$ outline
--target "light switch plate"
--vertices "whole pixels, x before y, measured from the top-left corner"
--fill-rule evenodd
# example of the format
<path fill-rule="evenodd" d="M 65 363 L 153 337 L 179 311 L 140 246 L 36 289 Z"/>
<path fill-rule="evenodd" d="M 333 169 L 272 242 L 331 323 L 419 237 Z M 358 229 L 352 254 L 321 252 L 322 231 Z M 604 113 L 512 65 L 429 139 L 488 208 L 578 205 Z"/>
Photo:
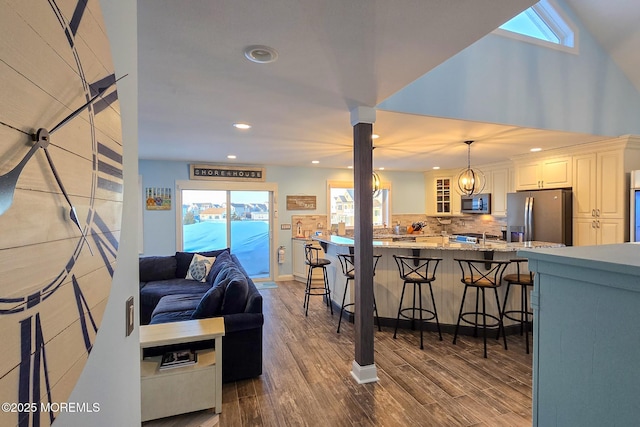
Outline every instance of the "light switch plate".
<path fill-rule="evenodd" d="M 133 331 L 134 327 L 134 299 L 132 295 L 126 302 L 126 309 L 125 307 L 126 315 L 126 336 L 130 336 Z"/>

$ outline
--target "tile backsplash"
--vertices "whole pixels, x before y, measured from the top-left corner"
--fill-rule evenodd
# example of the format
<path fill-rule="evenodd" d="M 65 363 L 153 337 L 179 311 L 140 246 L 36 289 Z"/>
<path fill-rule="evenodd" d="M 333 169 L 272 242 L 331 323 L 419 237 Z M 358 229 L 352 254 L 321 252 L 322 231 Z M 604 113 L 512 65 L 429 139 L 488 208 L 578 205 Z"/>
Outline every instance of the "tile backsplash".
<path fill-rule="evenodd" d="M 326 233 L 327 225 L 326 227 L 327 219 L 326 215 L 291 215 L 292 233 L 292 237 L 309 237 L 319 231 Z"/>
<path fill-rule="evenodd" d="M 506 226 L 506 220 L 495 218 L 490 215 L 468 215 L 460 217 L 442 217 L 443 222 L 451 221 L 450 224 L 440 224 L 436 217 L 428 217 L 423 214 L 393 214 L 390 227 L 374 227 L 374 235 L 394 234 L 394 225 L 399 224 L 402 230 L 406 232 L 406 228 L 413 223 L 420 222 L 424 223 L 423 234 L 428 235 L 438 235 L 445 230 L 448 234 L 465 233 L 481 233 L 485 232 L 490 235 L 501 236 L 501 229 Z M 292 237 L 308 237 L 319 231 L 324 234 L 331 233 L 336 234 L 336 228 L 335 224 L 330 230 L 327 225 L 327 215 L 291 215 Z M 353 236 L 353 227 L 346 227 L 345 236 Z"/>

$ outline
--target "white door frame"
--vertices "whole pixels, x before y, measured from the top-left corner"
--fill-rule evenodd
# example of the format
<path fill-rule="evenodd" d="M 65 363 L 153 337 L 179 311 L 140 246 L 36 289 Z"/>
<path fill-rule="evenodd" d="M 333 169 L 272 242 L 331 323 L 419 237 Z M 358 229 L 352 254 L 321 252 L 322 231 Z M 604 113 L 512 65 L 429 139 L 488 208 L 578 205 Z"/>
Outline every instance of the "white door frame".
<path fill-rule="evenodd" d="M 276 224 L 278 216 L 277 202 L 278 198 L 277 190 L 278 188 L 277 183 L 263 182 L 213 181 L 177 180 L 175 189 L 176 235 L 176 251 L 183 251 L 182 232 L 182 227 L 179 227 L 183 220 L 182 213 L 182 190 L 207 190 L 230 191 L 269 191 L 271 194 L 271 200 L 269 206 L 269 260 L 270 278 L 257 279 L 257 281 L 266 280 L 273 280 L 277 266 L 276 263 L 276 248 L 274 242 L 278 242 L 277 229 Z"/>

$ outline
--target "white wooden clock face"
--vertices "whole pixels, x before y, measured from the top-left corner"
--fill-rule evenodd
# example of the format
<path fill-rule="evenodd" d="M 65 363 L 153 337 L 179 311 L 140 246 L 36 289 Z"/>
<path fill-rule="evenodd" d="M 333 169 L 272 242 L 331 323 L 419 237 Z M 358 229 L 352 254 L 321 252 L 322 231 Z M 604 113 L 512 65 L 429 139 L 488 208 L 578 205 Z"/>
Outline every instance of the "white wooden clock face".
<path fill-rule="evenodd" d="M 0 335 L 2 354 L 0 358 L 0 401 L 16 405 L 0 412 L 0 425 L 50 425 L 57 414 L 53 411 L 33 411 L 34 406 L 56 408 L 56 404 L 66 402 L 85 364 L 94 342 L 110 292 L 120 233 L 122 202 L 122 149 L 119 106 L 109 45 L 98 0 L 0 0 L 0 206 Z M 43 148 L 31 149 L 36 143 L 31 136 L 41 128 L 49 130 L 105 87 L 104 93 L 78 115 L 52 133 Z M 77 222 L 73 221 L 70 214 L 72 205 L 77 213 Z M 60 183 L 55 177 L 51 163 L 57 172 Z"/>

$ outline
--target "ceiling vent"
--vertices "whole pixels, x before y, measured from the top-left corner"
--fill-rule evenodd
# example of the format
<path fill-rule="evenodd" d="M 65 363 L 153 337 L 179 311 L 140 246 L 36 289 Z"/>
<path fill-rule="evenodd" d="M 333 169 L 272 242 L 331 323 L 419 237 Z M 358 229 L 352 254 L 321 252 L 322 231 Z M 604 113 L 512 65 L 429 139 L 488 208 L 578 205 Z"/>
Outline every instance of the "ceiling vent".
<path fill-rule="evenodd" d="M 276 61 L 278 54 L 276 50 L 270 47 L 261 45 L 252 45 L 245 48 L 244 53 L 245 57 L 252 62 L 264 64 L 265 63 L 270 63 Z"/>

